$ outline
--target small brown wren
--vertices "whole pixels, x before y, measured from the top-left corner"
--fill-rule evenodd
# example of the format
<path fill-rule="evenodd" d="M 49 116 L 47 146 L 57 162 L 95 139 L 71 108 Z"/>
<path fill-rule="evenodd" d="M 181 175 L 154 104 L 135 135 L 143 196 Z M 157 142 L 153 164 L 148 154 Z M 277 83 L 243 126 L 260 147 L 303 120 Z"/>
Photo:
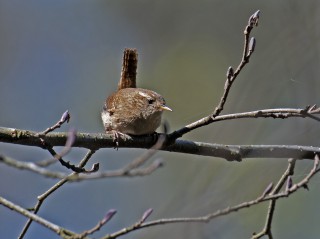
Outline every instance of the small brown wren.
<path fill-rule="evenodd" d="M 125 88 L 117 91 L 109 96 L 106 100 L 101 115 L 105 130 L 108 131 L 114 131 L 117 133 L 121 133 L 133 135 L 142 135 L 154 133 L 161 123 L 161 115 L 164 110 L 173 111 L 168 107 L 166 106 L 164 98 L 156 92 L 150 90 L 139 88 Z"/>
<path fill-rule="evenodd" d="M 124 51 L 121 77 L 118 86 L 118 90 L 109 96 L 106 100 L 101 115 L 105 130 L 113 132 L 116 141 L 120 133 L 134 135 L 145 135 L 154 133 L 161 123 L 161 115 L 164 110 L 173 111 L 168 107 L 166 106 L 164 98 L 156 92 L 149 90 L 140 88 L 136 88 L 136 73 L 138 57 L 136 49 L 132 49 L 126 48 Z"/>

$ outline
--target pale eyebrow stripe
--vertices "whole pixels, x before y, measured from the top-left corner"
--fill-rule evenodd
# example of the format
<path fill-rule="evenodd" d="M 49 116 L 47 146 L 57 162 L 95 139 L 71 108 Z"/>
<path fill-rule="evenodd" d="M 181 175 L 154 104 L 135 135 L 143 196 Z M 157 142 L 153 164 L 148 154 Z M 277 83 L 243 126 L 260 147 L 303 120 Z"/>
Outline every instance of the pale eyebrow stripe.
<path fill-rule="evenodd" d="M 148 94 L 147 94 L 143 92 L 139 91 L 138 94 L 146 98 L 149 98 Z"/>

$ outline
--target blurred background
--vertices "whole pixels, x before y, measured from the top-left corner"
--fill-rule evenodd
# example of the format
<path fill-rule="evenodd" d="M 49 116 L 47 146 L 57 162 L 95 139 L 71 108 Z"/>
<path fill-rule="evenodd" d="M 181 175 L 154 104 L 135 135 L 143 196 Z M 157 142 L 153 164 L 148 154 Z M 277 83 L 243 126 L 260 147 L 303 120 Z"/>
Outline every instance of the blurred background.
<path fill-rule="evenodd" d="M 227 68 L 231 66 L 236 67 L 241 58 L 243 42 L 243 31 L 250 15 L 259 9 L 261 13 L 259 25 L 252 34 L 257 40 L 256 50 L 250 62 L 240 75 L 232 89 L 223 113 L 229 113 L 281 107 L 301 107 L 319 102 L 320 1 L 262 1 L 250 0 L 242 1 L 202 0 L 198 1 L 102 0 L 0 0 L 0 126 L 41 131 L 55 123 L 67 108 L 72 115 L 71 122 L 59 130 L 66 131 L 72 126 L 83 132 L 103 132 L 100 116 L 104 98 L 116 89 L 120 74 L 123 50 L 127 47 L 136 48 L 139 54 L 138 73 L 138 86 L 154 90 L 162 94 L 173 111 L 164 115 L 172 131 L 211 113 L 221 97 Z M 163 158 L 165 166 L 149 176 L 133 178 L 116 178 L 67 184 L 48 198 L 40 210 L 39 215 L 59 225 L 78 232 L 91 228 L 113 207 L 118 213 L 95 237 L 120 229 L 137 221 L 146 209 L 153 208 L 154 212 L 149 219 L 191 216 L 198 216 L 257 197 L 270 182 L 276 182 L 287 167 L 287 159 L 249 159 L 242 162 L 227 162 L 222 159 L 171 153 L 160 152 L 152 159 Z M 320 124 L 310 119 L 290 119 L 284 120 L 262 119 L 245 119 L 216 123 L 188 134 L 183 138 L 198 141 L 226 144 L 293 144 L 319 146 Z M 263 228 L 268 204 L 263 204 L 202 224 L 191 223 L 159 226 L 140 230 L 122 238 L 248 238 Z M 275 238 L 319 238 L 319 228 L 316 224 L 319 220 L 319 175 L 310 182 L 310 192 L 301 190 L 289 198 L 278 201 L 272 230 Z M 26 208 L 34 207 L 37 197 L 58 181 L 0 165 L 0 195 Z M 97 151 L 87 167 L 98 161 L 101 165 L 101 171 L 120 168 L 145 150 L 104 149 Z M 0 207 L 0 238 L 16 238 L 26 222 L 25 218 L 4 207 Z M 0 153 L 19 160 L 35 162 L 50 158 L 49 154 L 41 149 L 0 143 Z M 34 222 L 24 238 L 58 238 L 55 234 Z M 297 181 L 307 175 L 313 162 L 306 160 L 298 162 L 293 181 Z M 64 158 L 76 164 L 87 151 L 75 149 Z M 51 169 L 66 171 L 59 164 Z"/>

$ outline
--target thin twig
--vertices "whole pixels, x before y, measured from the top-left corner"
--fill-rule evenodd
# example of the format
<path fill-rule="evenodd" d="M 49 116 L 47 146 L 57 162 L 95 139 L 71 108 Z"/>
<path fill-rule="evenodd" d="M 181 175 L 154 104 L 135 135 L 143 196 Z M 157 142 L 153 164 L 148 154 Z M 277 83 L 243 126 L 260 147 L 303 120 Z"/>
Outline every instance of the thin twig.
<path fill-rule="evenodd" d="M 33 221 L 34 221 L 40 224 L 54 232 L 58 235 L 64 237 L 68 236 L 76 234 L 75 233 L 69 230 L 67 230 L 43 218 L 38 216 L 34 213 L 32 213 L 25 209 L 21 207 L 14 203 L 7 200 L 2 197 L 0 197 L 0 204 L 1 204 L 8 208 L 17 212 Z"/>
<path fill-rule="evenodd" d="M 197 128 L 207 125 L 212 123 L 217 116 L 222 112 L 231 88 L 237 77 L 245 66 L 249 61 L 250 57 L 251 57 L 255 47 L 255 40 L 253 37 L 250 41 L 250 34 L 253 28 L 258 25 L 260 11 L 259 10 L 249 17 L 248 25 L 245 27 L 244 34 L 244 44 L 242 57 L 240 62 L 238 66 L 234 72 L 233 68 L 230 66 L 227 71 L 226 78 L 224 87 L 224 91 L 219 103 L 215 108 L 214 112 L 210 115 L 197 122 Z M 175 131 L 169 135 L 169 138 L 172 142 L 178 138 L 196 128 L 193 128 L 188 125 Z"/>
<path fill-rule="evenodd" d="M 8 166 L 15 167 L 13 168 L 24 170 L 28 170 L 35 173 L 42 175 L 46 177 L 55 178 L 63 178 L 67 175 L 66 174 L 58 172 L 54 172 L 50 170 L 48 170 L 38 166 L 36 163 L 28 162 L 22 162 L 11 158 L 6 156 L 1 156 L 0 154 L 0 161 Z"/>
<path fill-rule="evenodd" d="M 262 231 L 252 236 L 252 239 L 257 239 L 262 237 L 266 235 L 271 239 L 273 238 L 272 234 L 271 227 L 272 222 L 275 208 L 277 199 L 274 199 L 270 201 L 267 214 L 265 225 Z M 295 159 L 288 159 L 289 162 L 287 170 L 285 171 L 274 188 L 270 193 L 269 195 L 273 195 L 279 193 L 279 192 L 287 180 L 289 176 L 294 174 L 294 170 L 296 161 Z"/>
<path fill-rule="evenodd" d="M 133 231 L 152 226 L 165 224 L 180 223 L 195 222 L 206 223 L 217 217 L 229 214 L 260 203 L 266 201 L 275 200 L 289 196 L 301 188 L 305 188 L 312 177 L 320 171 L 319 167 L 319 158 L 316 154 L 313 167 L 307 176 L 298 183 L 293 185 L 284 192 L 273 194 L 272 193 L 268 194 L 271 188 L 270 186 L 258 197 L 256 199 L 223 209 L 200 217 L 177 218 L 162 219 L 146 222 L 146 220 L 152 212 L 152 209 L 148 209 L 138 221 L 131 226 L 125 228 L 111 234 L 104 236 L 103 239 L 116 238 L 129 233 Z M 11 209 L 16 211 L 27 217 L 32 221 L 34 220 L 55 232 L 59 235 L 68 236 L 75 238 L 93 233 L 101 228 L 105 223 L 111 219 L 115 212 L 113 209 L 111 213 L 107 214 L 105 218 L 101 221 L 92 229 L 87 231 L 83 234 L 76 234 L 73 232 L 64 229 L 56 225 L 51 223 L 29 211 L 18 206 L 1 197 L 0 198 L 0 203 Z M 284 175 L 293 173 L 293 167 L 294 161 L 292 164 L 284 174 L 282 178 L 287 177 Z M 272 192 L 276 192 L 283 184 L 284 179 L 280 181 Z"/>
<path fill-rule="evenodd" d="M 38 196 L 38 201 L 35 206 L 33 210 L 35 215 L 36 214 L 37 214 L 42 204 L 49 195 L 50 195 L 67 182 L 68 182 L 68 177 L 72 177 L 74 175 L 78 173 L 74 172 L 68 176 L 61 180 L 44 193 L 42 195 Z M 82 159 L 78 166 L 79 167 L 84 167 L 89 160 L 95 152 L 94 150 L 89 150 L 85 157 Z M 29 219 L 22 230 L 18 238 L 21 239 L 24 237 L 30 226 L 33 220 L 30 217 Z"/>
<path fill-rule="evenodd" d="M 35 163 L 37 166 L 42 167 L 47 167 L 51 165 L 56 163 L 58 161 L 55 159 L 46 159 Z"/>
<path fill-rule="evenodd" d="M 166 224 L 181 223 L 195 222 L 202 223 L 207 223 L 213 219 L 222 216 L 256 205 L 266 201 L 277 200 L 289 196 L 301 188 L 304 188 L 308 183 L 311 178 L 320 171 L 318 167 L 319 163 L 319 158 L 316 154 L 313 167 L 308 175 L 298 183 L 293 185 L 289 190 L 271 195 L 271 194 L 268 195 L 265 191 L 259 196 L 255 199 L 250 201 L 244 202 L 237 205 L 218 210 L 217 211 L 203 216 L 197 217 L 176 218 L 160 219 L 139 224 L 139 222 L 115 232 L 114 233 L 105 235 L 102 239 L 113 239 L 124 235 L 136 230 L 140 230 L 140 229 L 153 226 Z"/>
<path fill-rule="evenodd" d="M 308 186 L 307 186 L 311 178 L 315 175 L 320 171 L 320 168 L 318 168 L 319 164 L 319 157 L 317 153 L 314 158 L 314 162 L 312 170 L 311 170 L 307 176 L 298 183 L 294 184 L 287 190 L 278 194 L 270 195 L 265 199 L 274 199 L 287 197 L 301 188 L 308 188 Z"/>
<path fill-rule="evenodd" d="M 123 169 L 124 173 L 129 172 L 143 164 L 155 154 L 158 150 L 162 148 L 166 138 L 164 135 L 159 135 L 158 138 L 157 142 L 148 150 L 143 154 L 134 160 L 126 166 Z"/>
<path fill-rule="evenodd" d="M 145 167 L 141 168 L 136 168 L 134 167 L 129 170 L 128 171 L 129 167 L 132 167 L 132 163 L 131 163 L 123 168 L 117 169 L 119 170 L 106 171 L 98 173 L 90 174 L 72 174 L 72 176 L 61 172 L 57 172 L 45 169 L 32 162 L 23 162 L 13 159 L 9 157 L 0 155 L 0 161 L 8 166 L 23 170 L 28 170 L 32 172 L 36 173 L 49 178 L 62 179 L 68 177 L 68 182 L 74 182 L 86 180 L 100 179 L 112 177 L 128 177 L 145 176 L 150 174 L 162 166 L 162 160 L 156 160 L 149 165 Z"/>
<path fill-rule="evenodd" d="M 308 105 L 306 108 L 297 108 L 299 109 L 292 108 L 288 108 L 266 109 L 253 111 L 238 113 L 229 114 L 218 116 L 212 118 L 211 115 L 207 116 L 192 123 L 180 129 L 175 131 L 169 135 L 170 138 L 175 137 L 173 138 L 179 137 L 191 131 L 204 126 L 212 123 L 221 121 L 238 119 L 245 118 L 264 118 L 283 119 L 295 117 L 306 118 L 310 118 L 315 120 L 320 121 L 320 118 L 314 115 L 318 115 L 320 113 L 317 111 L 308 111 L 309 107 Z"/>
<path fill-rule="evenodd" d="M 249 49 L 249 42 L 250 34 L 254 26 L 257 26 L 259 18 L 259 14 L 260 12 L 258 9 L 249 19 L 248 24 L 245 28 L 244 35 L 244 42 L 243 53 L 242 58 L 237 68 L 233 73 L 233 69 L 230 66 L 227 72 L 227 78 L 225 83 L 224 92 L 217 107 L 215 109 L 211 117 L 214 118 L 219 115 L 222 111 L 226 102 L 228 95 L 232 85 L 239 74 L 246 64 L 248 63 L 251 56 L 254 48 L 250 48 L 251 50 L 250 52 Z"/>
<path fill-rule="evenodd" d="M 64 161 L 62 157 L 69 153 L 76 139 L 76 130 L 74 129 L 70 129 L 68 133 L 68 138 L 67 136 L 66 142 L 62 151 L 58 154 L 53 150 L 53 146 L 47 143 L 44 138 L 48 133 L 53 131 L 58 128 L 60 128 L 63 123 L 68 122 L 69 122 L 71 116 L 70 115 L 68 110 L 63 113 L 63 114 L 58 122 L 52 126 L 48 128 L 42 132 L 36 134 L 37 137 L 39 137 L 42 147 L 48 150 L 54 158 L 54 159 L 59 161 L 63 166 L 77 173 L 90 173 L 98 171 L 99 167 L 99 164 L 94 164 L 92 168 L 93 169 L 87 170 L 85 169 L 80 167 L 80 168 L 74 165 L 69 162 Z M 52 163 L 52 160 L 46 160 L 46 164 L 44 165 L 48 165 Z"/>
<path fill-rule="evenodd" d="M 63 160 L 62 156 L 66 154 L 65 151 L 59 154 L 55 152 L 55 150 L 51 147 L 47 147 L 47 149 L 54 158 L 60 162 L 60 164 L 76 173 L 93 173 L 98 171 L 99 169 L 99 163 L 96 163 L 92 165 L 91 169 L 86 169 L 83 167 L 77 166 L 73 164 L 70 163 L 70 161 L 67 161 Z"/>
<path fill-rule="evenodd" d="M 67 139 L 63 149 L 60 153 L 56 153 L 52 146 L 48 144 L 47 144 L 45 140 L 43 140 L 43 144 L 44 143 L 46 148 L 49 152 L 54 158 L 54 159 L 59 161 L 61 165 L 67 168 L 72 170 L 73 172 L 80 173 L 90 173 L 97 172 L 99 169 L 99 163 L 97 163 L 93 164 L 92 168 L 88 170 L 82 167 L 79 167 L 73 164 L 72 164 L 68 161 L 63 160 L 63 156 L 64 156 L 70 152 L 76 139 L 76 131 L 72 129 L 70 130 L 69 130 Z"/>
<path fill-rule="evenodd" d="M 156 151 L 158 149 L 162 147 L 165 137 L 161 135 L 160 135 L 156 143 L 146 154 L 139 158 L 138 159 L 134 164 L 130 164 L 125 170 L 122 170 L 123 175 L 128 174 L 128 171 L 137 167 L 142 163 L 151 157 Z M 56 190 L 62 186 L 64 184 L 69 181 L 70 181 L 70 178 L 77 177 L 75 176 L 79 174 L 76 172 L 72 172 L 69 176 L 65 177 L 43 194 L 39 196 L 38 197 L 38 202 L 35 207 L 34 210 L 35 215 L 39 210 L 44 200 Z M 85 157 L 79 164 L 78 168 L 83 168 L 87 162 L 95 152 L 95 150 L 90 150 Z M 18 239 L 22 239 L 30 226 L 33 219 L 29 219 L 22 231 Z M 74 144 L 70 142 L 71 143 L 66 143 L 67 146 Z"/>
<path fill-rule="evenodd" d="M 98 231 L 108 222 L 109 222 L 116 213 L 117 211 L 113 209 L 109 210 L 102 220 L 100 220 L 97 224 L 97 225 L 90 229 L 85 231 L 78 236 L 74 238 L 76 239 L 80 239 L 84 238 L 88 235 L 90 235 Z"/>
<path fill-rule="evenodd" d="M 57 123 L 43 131 L 38 133 L 39 137 L 41 137 L 45 135 L 50 132 L 54 131 L 55 129 L 59 128 L 66 122 L 68 123 L 71 117 L 68 110 L 66 110 L 62 115 L 60 119 Z"/>

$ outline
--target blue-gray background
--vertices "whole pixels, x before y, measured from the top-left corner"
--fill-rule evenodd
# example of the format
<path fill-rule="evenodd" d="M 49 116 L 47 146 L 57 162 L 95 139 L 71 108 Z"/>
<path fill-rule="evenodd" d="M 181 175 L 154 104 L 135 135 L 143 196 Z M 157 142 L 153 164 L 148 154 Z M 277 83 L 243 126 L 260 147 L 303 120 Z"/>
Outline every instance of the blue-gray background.
<path fill-rule="evenodd" d="M 139 53 L 138 76 L 138 85 L 161 93 L 174 111 L 164 115 L 173 130 L 211 113 L 221 96 L 227 67 L 238 64 L 242 51 L 243 37 L 242 33 L 249 16 L 257 9 L 261 9 L 261 21 L 253 33 L 257 40 L 257 47 L 250 63 L 240 75 L 233 87 L 225 109 L 225 113 L 280 107 L 303 107 L 309 104 L 319 103 L 319 86 L 320 14 L 318 1 L 263 1 L 251 0 L 241 1 L 203 0 L 199 1 L 93 0 L 0 0 L 0 126 L 41 131 L 56 122 L 67 108 L 72 116 L 70 124 L 62 127 L 63 132 L 72 126 L 83 132 L 103 132 L 99 114 L 105 97 L 115 89 L 120 75 L 122 52 L 125 47 L 137 48 Z M 136 221 L 147 208 L 153 208 L 154 212 L 149 219 L 202 215 L 230 205 L 255 198 L 271 181 L 276 182 L 288 164 L 285 159 L 247 160 L 241 163 L 228 163 L 221 159 L 161 152 L 155 158 L 160 157 L 165 160 L 165 166 L 150 176 L 138 178 L 118 178 L 67 184 L 46 200 L 38 214 L 55 223 L 79 232 L 94 226 L 110 208 L 118 209 L 116 217 L 95 236 L 100 236 L 124 227 Z M 197 130 L 184 137 L 192 140 L 229 144 L 295 144 L 319 146 L 320 124 L 309 119 L 294 119 L 284 120 L 256 119 L 221 122 Z M 266 214 L 267 203 L 214 220 L 207 224 L 180 224 L 153 227 L 129 234 L 126 238 L 246 238 L 262 228 Z M 310 185 L 311 192 L 301 191 L 287 199 L 278 202 L 272 229 L 276 238 L 319 238 L 319 177 L 315 177 Z M 0 195 L 24 207 L 33 207 L 37 197 L 57 181 L 37 175 L 0 165 Z M 90 163 L 101 162 L 101 170 L 117 169 L 125 164 L 144 150 L 104 149 L 95 154 Z M 16 238 L 25 222 L 25 218 L 5 208 L 0 206 L 0 238 Z M 49 153 L 37 148 L 0 144 L 0 153 L 24 161 L 38 161 L 49 158 Z M 52 232 L 34 223 L 28 232 L 26 238 L 58 238 Z M 294 182 L 306 175 L 312 165 L 310 161 L 298 162 Z M 65 158 L 76 163 L 85 154 L 85 150 L 75 150 Z M 59 171 L 61 166 L 57 165 L 52 168 Z"/>

